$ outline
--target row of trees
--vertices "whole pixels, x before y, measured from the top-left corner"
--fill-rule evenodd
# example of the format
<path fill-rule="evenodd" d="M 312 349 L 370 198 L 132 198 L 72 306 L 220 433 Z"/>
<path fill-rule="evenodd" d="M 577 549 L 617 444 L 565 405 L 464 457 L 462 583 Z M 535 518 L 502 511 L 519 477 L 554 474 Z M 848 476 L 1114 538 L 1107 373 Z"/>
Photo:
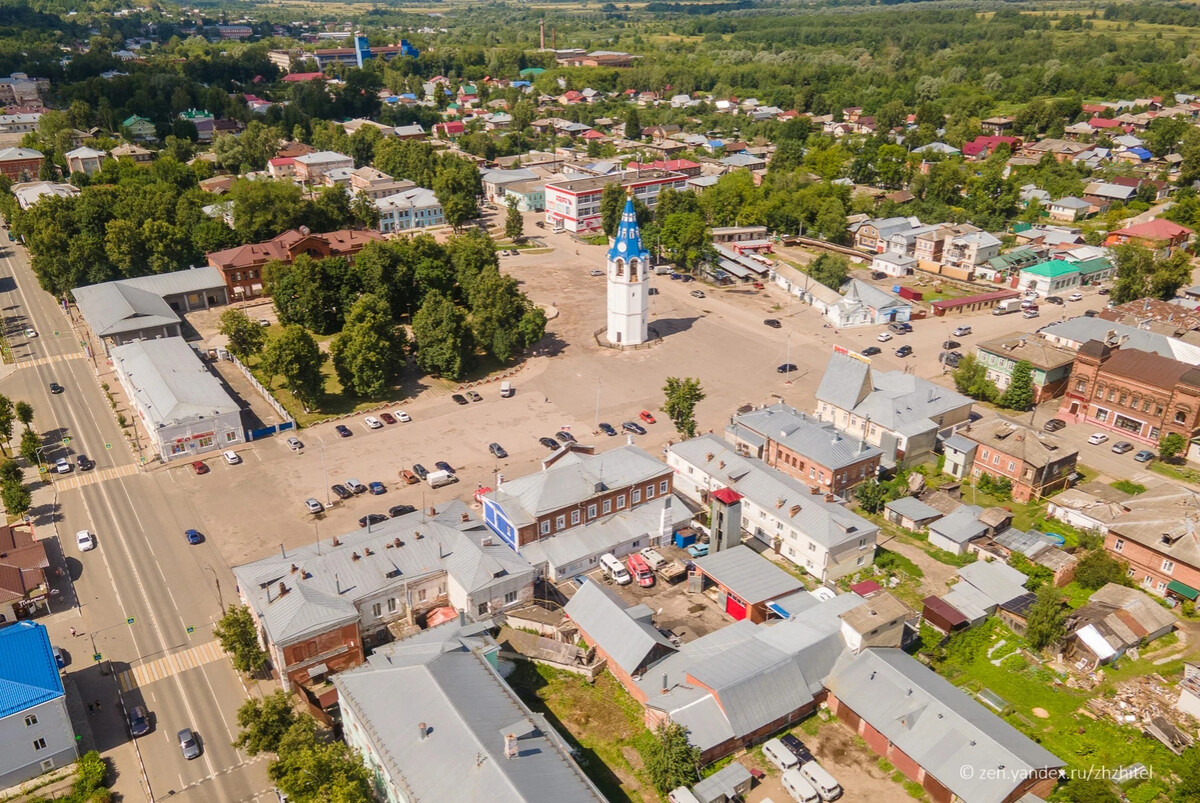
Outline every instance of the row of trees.
<path fill-rule="evenodd" d="M 1028 360 L 1020 360 L 1014 366 L 1007 386 L 1002 393 L 997 386 L 987 375 L 987 368 L 973 353 L 962 357 L 952 375 L 956 388 L 959 392 L 978 400 L 996 404 L 1002 408 L 1015 411 L 1028 411 L 1034 403 L 1033 368 Z"/>

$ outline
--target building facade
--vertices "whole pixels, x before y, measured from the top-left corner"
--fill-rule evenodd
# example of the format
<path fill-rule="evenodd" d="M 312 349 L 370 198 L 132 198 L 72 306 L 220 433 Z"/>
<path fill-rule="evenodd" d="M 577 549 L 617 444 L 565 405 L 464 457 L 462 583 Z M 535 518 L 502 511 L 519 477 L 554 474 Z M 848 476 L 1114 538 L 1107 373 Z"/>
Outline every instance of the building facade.
<path fill-rule="evenodd" d="M 1011 481 L 1013 500 L 1023 502 L 1066 488 L 1075 469 L 1078 451 L 1052 435 L 1000 420 L 976 422 L 964 435 L 979 444 L 971 472 L 976 480 L 983 474 L 1007 478 Z"/>
<path fill-rule="evenodd" d="M 545 187 L 545 222 L 552 227 L 576 233 L 599 231 L 602 226 L 600 202 L 604 187 L 617 181 L 650 209 L 656 208 L 659 194 L 664 187 L 679 191 L 686 189 L 688 177 L 680 173 L 658 170 L 621 172 L 608 175 L 548 182 Z"/>
<path fill-rule="evenodd" d="M 75 735 L 68 712 L 64 688 L 54 657 L 46 629 L 39 624 L 26 621 L 0 628 L 0 688 L 5 689 L 0 700 L 0 788 L 9 788 L 56 768 L 72 763 L 78 758 Z"/>
<path fill-rule="evenodd" d="M 367 242 L 383 239 L 380 234 L 372 231 L 344 230 L 316 234 L 303 229 L 287 231 L 265 242 L 240 246 L 207 254 L 209 265 L 220 269 L 225 278 L 231 300 L 239 300 L 261 296 L 264 291 L 262 268 L 269 262 L 277 260 L 290 265 L 299 254 L 305 254 L 315 260 L 338 255 L 351 262 Z"/>
<path fill-rule="evenodd" d="M 27 148 L 15 147 L 0 148 L 0 174 L 12 182 L 28 182 L 37 178 L 44 158 L 43 154 L 39 151 Z"/>
<path fill-rule="evenodd" d="M 1075 356 L 1073 352 L 1055 346 L 1037 336 L 1023 333 L 1015 333 L 977 344 L 977 357 L 987 370 L 987 377 L 1003 392 L 1011 382 L 1013 370 L 1020 361 L 1030 362 L 1035 404 L 1062 395 L 1065 391 Z"/>
<path fill-rule="evenodd" d="M 445 221 L 443 208 L 432 190 L 414 187 L 379 199 L 375 202 L 380 213 L 379 230 L 380 234 L 387 234 L 444 225 Z"/>
<path fill-rule="evenodd" d="M 607 339 L 610 344 L 618 346 L 634 346 L 649 340 L 649 252 L 642 246 L 632 194 L 628 197 L 612 244 L 607 253 Z"/>

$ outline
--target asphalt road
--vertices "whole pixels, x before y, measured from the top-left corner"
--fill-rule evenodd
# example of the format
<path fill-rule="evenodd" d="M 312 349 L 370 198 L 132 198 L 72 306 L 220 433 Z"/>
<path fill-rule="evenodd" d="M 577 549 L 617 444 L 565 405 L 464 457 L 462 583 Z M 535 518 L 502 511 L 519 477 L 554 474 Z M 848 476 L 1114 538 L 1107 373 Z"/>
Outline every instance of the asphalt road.
<path fill-rule="evenodd" d="M 100 711 L 88 717 L 97 748 L 116 765 L 115 789 L 127 800 L 173 798 L 200 801 L 268 800 L 265 764 L 230 746 L 236 735 L 236 710 L 250 692 L 213 643 L 212 622 L 220 616 L 220 601 L 237 601 L 234 581 L 207 532 L 204 543 L 189 547 L 182 532 L 197 523 L 196 507 L 206 503 L 172 481 L 167 471 L 140 472 L 66 314 L 35 282 L 25 250 L 6 242 L 0 248 L 0 296 L 6 329 L 17 366 L 0 384 L 10 398 L 28 400 L 35 409 L 34 427 L 43 435 L 45 462 L 85 453 L 97 464 L 90 471 L 48 476 L 51 483 L 35 490 L 33 513 L 39 539 L 58 535 L 78 608 L 50 616 L 46 622 L 53 641 L 68 653 L 68 670 L 85 702 L 99 701 Z M 129 735 L 121 708 L 143 705 L 149 713 L 152 731 L 134 742 Z M 176 732 L 187 726 L 197 731 L 204 749 L 199 759 L 185 761 L 176 743 Z M 96 534 L 97 548 L 81 554 L 74 533 L 85 528 Z M 53 380 L 65 387 L 63 394 L 50 394 L 48 387 Z M 23 335 L 27 326 L 37 330 L 37 338 Z"/>

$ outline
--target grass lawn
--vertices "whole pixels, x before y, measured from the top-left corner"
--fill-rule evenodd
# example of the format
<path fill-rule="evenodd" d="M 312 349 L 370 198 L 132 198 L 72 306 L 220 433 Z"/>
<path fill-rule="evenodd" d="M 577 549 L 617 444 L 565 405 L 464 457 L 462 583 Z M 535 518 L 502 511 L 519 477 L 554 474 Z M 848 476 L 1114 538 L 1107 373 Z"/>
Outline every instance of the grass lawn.
<path fill-rule="evenodd" d="M 1138 728 L 1119 725 L 1113 721 L 1097 720 L 1078 712 L 1090 697 L 1103 692 L 1071 689 L 1057 682 L 1060 678 L 1052 671 L 1014 653 L 1024 643 L 995 619 L 991 620 L 957 638 L 976 639 L 975 649 L 957 649 L 952 641 L 945 660 L 937 665 L 937 672 L 972 695 L 985 687 L 1002 698 L 1011 706 L 1005 720 L 1066 762 L 1068 769 L 1085 770 L 1089 767 L 1115 768 L 1139 762 L 1154 768 L 1153 778 L 1125 789 L 1130 800 L 1153 801 L 1167 788 L 1169 776 L 1179 759 L 1158 742 L 1143 736 Z M 1124 667 L 1106 674 L 1126 678 L 1140 670 L 1151 671 L 1128 661 L 1131 666 L 1126 676 Z M 989 658 L 986 652 L 1002 639 L 1008 643 Z M 1042 708 L 1049 716 L 1043 719 L 1033 713 L 1034 708 Z M 1152 668 L 1160 673 L 1173 665 Z M 1003 655 L 999 667 L 991 662 Z"/>
<path fill-rule="evenodd" d="M 621 803 L 628 801 L 658 801 L 658 796 L 642 770 L 644 753 L 655 739 L 642 721 L 642 708 L 609 672 L 602 673 L 593 684 L 574 674 L 521 660 L 507 680 L 530 708 L 544 715 L 572 746 L 580 749 L 579 764 L 610 802 Z"/>
<path fill-rule="evenodd" d="M 1150 462 L 1148 466 L 1150 470 L 1174 480 L 1194 484 L 1200 484 L 1200 472 L 1185 465 L 1177 466 L 1164 463 L 1157 459 Z"/>

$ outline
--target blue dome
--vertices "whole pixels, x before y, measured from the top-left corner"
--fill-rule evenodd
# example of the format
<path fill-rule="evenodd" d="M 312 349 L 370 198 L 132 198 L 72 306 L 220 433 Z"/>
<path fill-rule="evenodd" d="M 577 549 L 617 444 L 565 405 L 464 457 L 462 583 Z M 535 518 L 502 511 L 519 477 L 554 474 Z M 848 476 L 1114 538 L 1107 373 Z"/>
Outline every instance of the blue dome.
<path fill-rule="evenodd" d="M 608 259 L 611 261 L 619 258 L 627 261 L 631 258 L 648 259 L 648 252 L 643 248 L 640 238 L 640 230 L 638 225 L 632 197 L 628 197 L 613 243 L 608 252 Z"/>

